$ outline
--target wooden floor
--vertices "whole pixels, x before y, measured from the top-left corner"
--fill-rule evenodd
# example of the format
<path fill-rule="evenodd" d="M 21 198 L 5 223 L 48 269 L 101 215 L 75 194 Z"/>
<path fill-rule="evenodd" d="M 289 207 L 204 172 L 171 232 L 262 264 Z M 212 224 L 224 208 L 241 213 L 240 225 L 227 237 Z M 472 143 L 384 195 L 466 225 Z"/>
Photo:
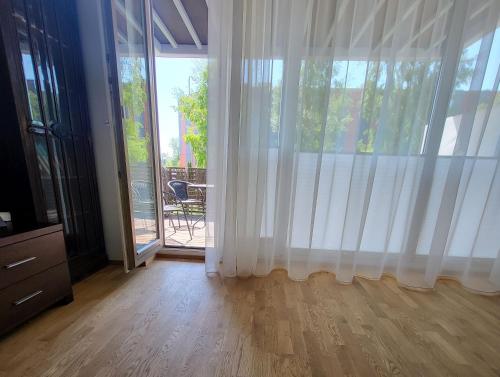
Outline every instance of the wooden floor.
<path fill-rule="evenodd" d="M 69 305 L 52 309 L 0 341 L 0 376 L 10 376 L 288 376 L 396 375 L 413 376 L 498 376 L 500 372 L 500 298 L 489 298 L 470 294 L 452 282 L 439 283 L 434 293 L 420 293 L 398 288 L 394 280 L 385 277 L 382 281 L 356 280 L 353 285 L 345 286 L 335 283 L 334 276 L 326 273 L 316 274 L 306 282 L 295 282 L 288 279 L 283 271 L 275 271 L 269 277 L 243 280 L 227 279 L 223 282 L 217 277 L 206 277 L 202 263 L 157 260 L 148 267 L 125 275 L 118 266 L 110 266 L 75 286 L 75 301 Z"/>

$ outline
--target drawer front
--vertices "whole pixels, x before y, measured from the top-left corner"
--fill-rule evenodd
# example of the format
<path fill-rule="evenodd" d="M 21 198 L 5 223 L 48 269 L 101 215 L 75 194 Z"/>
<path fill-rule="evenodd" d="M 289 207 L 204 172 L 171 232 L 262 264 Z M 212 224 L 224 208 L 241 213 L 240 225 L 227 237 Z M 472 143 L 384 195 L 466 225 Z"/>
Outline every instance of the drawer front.
<path fill-rule="evenodd" d="M 72 292 L 68 268 L 66 262 L 58 265 L 18 283 L 12 285 L 0 291 L 0 333 L 7 331 L 17 325 L 28 319 L 64 297 L 70 295 Z"/>
<path fill-rule="evenodd" d="M 63 233 L 60 231 L 6 246 L 0 248 L 0 289 L 4 288 L 16 282 L 20 281 L 65 261 L 66 259 L 66 254 Z"/>

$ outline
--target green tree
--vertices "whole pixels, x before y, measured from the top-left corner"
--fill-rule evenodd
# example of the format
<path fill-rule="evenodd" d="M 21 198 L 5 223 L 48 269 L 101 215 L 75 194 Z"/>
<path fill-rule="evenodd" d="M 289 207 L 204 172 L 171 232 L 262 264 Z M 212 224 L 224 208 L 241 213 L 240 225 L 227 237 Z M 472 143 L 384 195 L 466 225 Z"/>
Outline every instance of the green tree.
<path fill-rule="evenodd" d="M 357 148 L 358 152 L 373 153 L 377 137 L 381 152 L 390 154 L 407 153 L 418 153 L 421 146 L 424 130 L 427 123 L 431 104 L 432 96 L 428 95 L 437 79 L 439 66 L 433 62 L 403 62 L 390 66 L 383 62 L 370 62 L 368 70 L 361 111 L 360 127 Z M 386 77 L 392 77 L 392 82 L 386 79 L 381 80 L 382 73 Z"/>
<path fill-rule="evenodd" d="M 171 152 L 167 154 L 165 159 L 164 162 L 164 166 L 167 167 L 175 167 L 179 166 L 180 153 L 179 152 L 179 142 L 178 138 L 171 138 L 169 144 L 171 151 Z"/>
<path fill-rule="evenodd" d="M 366 78 L 361 87 L 350 87 L 345 78 L 349 66 L 343 61 L 332 62 L 327 59 L 311 58 L 302 62 L 299 87 L 297 128 L 300 139 L 300 150 L 308 152 L 318 152 L 322 146 L 324 152 L 342 151 L 346 130 L 356 131 L 356 151 L 364 153 L 373 153 L 376 142 L 380 152 L 389 154 L 410 153 L 419 153 L 424 135 L 425 127 L 428 123 L 433 98 L 431 94 L 435 89 L 440 67 L 439 62 L 426 60 L 422 61 L 395 62 L 393 66 L 384 61 L 371 61 L 367 63 Z M 456 78 L 455 88 L 461 88 L 469 82 L 473 71 L 471 67 L 473 62 L 469 56 L 463 55 Z M 359 119 L 353 124 L 353 115 L 359 112 Z M 355 71 L 357 75 L 365 73 Z"/>
<path fill-rule="evenodd" d="M 147 98 L 147 89 L 146 80 L 144 76 L 144 60 L 141 58 L 134 58 L 128 57 L 121 60 L 121 90 L 123 110 L 123 124 L 125 130 L 129 161 L 133 163 L 138 163 L 147 162 L 149 155 L 148 148 L 150 137 L 146 131 L 143 123 L 144 121 Z"/>
<path fill-rule="evenodd" d="M 377 137 L 381 153 L 393 154 L 407 153 L 414 154 L 419 153 L 424 136 L 425 126 L 428 125 L 433 98 L 431 94 L 435 89 L 440 67 L 438 62 L 432 61 L 415 61 L 411 62 L 399 62 L 390 67 L 386 62 L 369 62 L 366 83 L 364 87 L 363 102 L 361 109 L 360 129 L 357 146 L 358 152 L 373 153 Z M 471 79 L 473 71 L 473 59 L 463 55 L 455 80 L 455 88 L 459 88 Z M 388 77 L 392 77 L 391 88 L 388 88 Z M 383 111 L 384 101 L 386 107 Z"/>
<path fill-rule="evenodd" d="M 298 127 L 301 133 L 300 147 L 302 151 L 311 152 L 318 152 L 323 142 L 323 151 L 330 152 L 337 150 L 341 147 L 341 136 L 352 119 L 350 113 L 351 99 L 341 88 L 342 84 L 333 80 L 339 68 L 328 60 L 313 60 L 303 61 L 301 72 L 301 78 L 299 96 L 299 108 Z"/>
<path fill-rule="evenodd" d="M 208 93 L 208 71 L 206 67 L 194 74 L 194 81 L 196 85 L 195 89 L 190 94 L 186 94 L 177 89 L 178 97 L 178 105 L 177 109 L 191 124 L 185 136 L 185 141 L 190 145 L 195 157 L 197 167 L 206 167 L 207 141 Z"/>
<path fill-rule="evenodd" d="M 30 107 L 31 114 L 31 118 L 34 120 L 42 120 L 41 116 L 40 107 L 38 100 L 38 95 L 34 89 L 30 88 L 28 88 L 28 96 Z"/>

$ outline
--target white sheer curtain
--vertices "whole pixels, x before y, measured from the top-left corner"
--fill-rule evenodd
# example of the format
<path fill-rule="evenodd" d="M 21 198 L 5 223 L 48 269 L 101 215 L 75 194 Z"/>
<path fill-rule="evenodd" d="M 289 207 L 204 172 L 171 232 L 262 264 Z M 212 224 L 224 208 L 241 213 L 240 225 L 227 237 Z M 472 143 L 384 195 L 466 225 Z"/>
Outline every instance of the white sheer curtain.
<path fill-rule="evenodd" d="M 275 268 L 285 268 L 292 279 L 304 279 L 315 271 L 332 271 L 340 282 L 351 282 L 354 275 L 377 279 L 386 273 L 395 276 L 402 285 L 430 289 L 441 276 L 456 278 L 466 287 L 484 293 L 500 292 L 500 97 L 498 93 L 500 56 L 500 1 L 430 0 L 238 0 L 234 1 L 210 0 L 209 5 L 209 115 L 207 241 L 207 271 L 218 271 L 225 276 L 265 275 Z"/>

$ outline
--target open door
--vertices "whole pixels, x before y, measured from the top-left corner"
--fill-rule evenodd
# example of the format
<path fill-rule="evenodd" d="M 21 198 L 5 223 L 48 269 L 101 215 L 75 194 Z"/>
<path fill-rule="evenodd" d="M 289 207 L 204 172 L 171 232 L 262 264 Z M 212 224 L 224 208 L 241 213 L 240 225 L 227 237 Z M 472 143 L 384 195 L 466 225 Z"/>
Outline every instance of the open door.
<path fill-rule="evenodd" d="M 108 32 L 108 55 L 111 87 L 116 126 L 116 134 L 121 195 L 125 229 L 126 251 L 126 269 L 133 269 L 155 254 L 163 246 L 163 233 L 161 215 L 160 169 L 158 147 L 158 135 L 154 83 L 154 59 L 151 22 L 151 8 L 149 0 L 112 0 L 104 2 L 106 7 Z"/>

